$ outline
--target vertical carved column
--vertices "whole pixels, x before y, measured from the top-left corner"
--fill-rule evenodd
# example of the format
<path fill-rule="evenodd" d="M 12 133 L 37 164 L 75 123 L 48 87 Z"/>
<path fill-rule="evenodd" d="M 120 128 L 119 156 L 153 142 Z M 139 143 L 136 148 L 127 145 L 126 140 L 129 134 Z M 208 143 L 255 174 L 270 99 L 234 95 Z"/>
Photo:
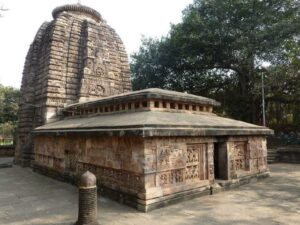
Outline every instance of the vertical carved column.
<path fill-rule="evenodd" d="M 211 181 L 215 180 L 214 179 L 214 144 L 212 143 L 208 143 L 207 148 L 207 154 L 208 170 L 208 179 Z"/>

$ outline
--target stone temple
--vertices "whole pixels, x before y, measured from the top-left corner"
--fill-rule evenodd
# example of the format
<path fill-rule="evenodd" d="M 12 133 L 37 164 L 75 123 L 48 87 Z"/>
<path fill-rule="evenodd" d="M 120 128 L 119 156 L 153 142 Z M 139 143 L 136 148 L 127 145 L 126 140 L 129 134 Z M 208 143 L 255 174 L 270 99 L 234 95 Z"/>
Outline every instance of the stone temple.
<path fill-rule="evenodd" d="M 99 14 L 90 8 L 79 5 L 66 5 L 53 10 L 54 21 L 44 24 L 38 33 L 30 49 L 25 66 L 22 89 L 24 99 L 21 105 L 19 129 L 19 143 L 15 160 L 30 162 L 35 171 L 60 179 L 75 182 L 82 173 L 88 170 L 96 175 L 100 192 L 114 199 L 143 211 L 147 211 L 183 199 L 188 199 L 205 194 L 209 194 L 256 179 L 268 176 L 266 136 L 273 133 L 270 129 L 218 116 L 212 110 L 220 104 L 216 100 L 189 94 L 152 88 L 139 91 L 131 91 L 128 64 L 123 45 L 114 31 L 106 25 Z"/>
<path fill-rule="evenodd" d="M 70 103 L 75 103 L 95 98 L 109 96 L 130 91 L 131 89 L 129 66 L 126 52 L 121 40 L 115 31 L 104 21 L 99 13 L 91 8 L 79 5 L 67 5 L 53 9 L 53 21 L 43 23 L 36 35 L 27 55 L 23 73 L 21 92 L 22 97 L 20 106 L 18 130 L 18 136 L 15 161 L 24 165 L 31 165 L 33 158 L 33 143 L 31 131 L 36 127 L 44 124 L 53 120 L 59 109 Z"/>

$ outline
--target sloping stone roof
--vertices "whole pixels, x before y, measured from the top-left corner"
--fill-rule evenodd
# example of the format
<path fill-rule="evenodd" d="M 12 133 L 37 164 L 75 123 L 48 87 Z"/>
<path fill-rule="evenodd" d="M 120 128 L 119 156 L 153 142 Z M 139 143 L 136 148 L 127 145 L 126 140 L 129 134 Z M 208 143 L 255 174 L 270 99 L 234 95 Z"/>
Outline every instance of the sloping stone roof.
<path fill-rule="evenodd" d="M 152 99 L 165 100 L 180 101 L 190 103 L 195 103 L 216 106 L 220 106 L 220 103 L 212 99 L 204 97 L 191 94 L 184 93 L 156 88 L 148 88 L 150 89 L 145 89 L 137 91 L 129 92 L 107 97 L 97 99 L 83 102 L 69 105 L 65 108 L 67 109 L 70 107 L 79 107 L 83 105 L 93 105 L 95 104 L 111 102 L 113 104 L 121 103 L 125 101 L 139 100 L 143 99 Z"/>
<path fill-rule="evenodd" d="M 183 113 L 160 112 L 154 111 L 141 111 L 143 112 L 122 113 L 82 118 L 68 119 L 50 123 L 35 129 L 35 133 L 46 133 L 50 134 L 69 133 L 96 133 L 102 135 L 126 135 L 128 134 L 146 136 L 209 136 L 232 135 L 268 135 L 273 134 L 273 131 L 265 127 L 258 126 L 240 121 L 221 117 L 211 113 L 199 113 L 201 114 Z"/>

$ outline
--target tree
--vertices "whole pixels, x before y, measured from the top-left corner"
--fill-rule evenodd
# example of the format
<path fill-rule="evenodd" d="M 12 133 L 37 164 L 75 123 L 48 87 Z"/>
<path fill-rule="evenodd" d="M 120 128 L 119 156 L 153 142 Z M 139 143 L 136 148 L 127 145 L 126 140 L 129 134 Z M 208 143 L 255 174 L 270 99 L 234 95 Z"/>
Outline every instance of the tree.
<path fill-rule="evenodd" d="M 131 67 L 133 75 L 134 88 L 143 88 L 157 86 L 170 89 L 214 97 L 223 103 L 226 114 L 250 122 L 259 123 L 260 94 L 257 90 L 260 83 L 260 76 L 267 73 L 268 68 L 264 65 L 268 64 L 274 66 L 285 64 L 288 59 L 289 49 L 287 43 L 297 44 L 294 38 L 300 35 L 299 1 L 293 0 L 194 0 L 193 4 L 189 5 L 183 12 L 182 22 L 172 26 L 168 36 L 158 40 L 144 40 L 143 44 L 138 52 L 132 55 Z"/>
<path fill-rule="evenodd" d="M 268 69 L 266 76 L 266 88 L 268 92 L 266 96 L 267 108 L 267 115 L 270 119 L 270 124 L 273 126 L 280 125 L 291 125 L 296 126 L 296 130 L 300 128 L 300 56 L 300 38 L 295 42 L 286 44 L 288 45 L 287 49 L 289 49 L 288 54 L 289 52 L 286 62 L 283 64 L 272 66 Z"/>
<path fill-rule="evenodd" d="M 13 137 L 13 136 L 15 132 L 16 124 L 18 117 L 18 104 L 20 95 L 20 91 L 11 87 L 6 87 L 0 84 L 0 133 L 3 138 Z"/>
<path fill-rule="evenodd" d="M 3 6 L 3 5 L 0 7 L 0 17 L 2 17 L 2 13 L 1 12 L 6 11 L 9 9 L 5 9 Z"/>

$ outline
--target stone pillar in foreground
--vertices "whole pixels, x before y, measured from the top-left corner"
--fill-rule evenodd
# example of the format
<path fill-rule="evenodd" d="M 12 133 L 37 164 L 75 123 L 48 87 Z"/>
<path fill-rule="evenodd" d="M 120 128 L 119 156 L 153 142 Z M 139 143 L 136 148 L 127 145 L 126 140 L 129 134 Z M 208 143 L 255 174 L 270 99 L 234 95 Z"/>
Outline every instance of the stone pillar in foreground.
<path fill-rule="evenodd" d="M 78 187 L 79 189 L 79 204 L 78 219 L 75 225 L 98 225 L 97 218 L 97 195 L 96 176 L 92 173 L 88 171 L 87 170 L 80 178 Z"/>

